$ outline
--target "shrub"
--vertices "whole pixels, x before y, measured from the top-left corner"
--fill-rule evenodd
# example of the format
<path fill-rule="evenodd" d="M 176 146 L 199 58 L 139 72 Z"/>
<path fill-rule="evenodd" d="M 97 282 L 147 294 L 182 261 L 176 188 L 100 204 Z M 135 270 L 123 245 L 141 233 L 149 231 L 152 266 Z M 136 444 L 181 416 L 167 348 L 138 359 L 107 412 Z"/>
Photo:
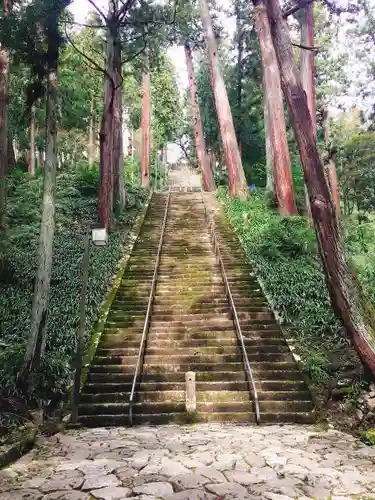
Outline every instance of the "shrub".
<path fill-rule="evenodd" d="M 47 349 L 40 369 L 30 381 L 30 400 L 45 400 L 57 399 L 63 396 L 70 381 L 72 356 L 74 352 L 79 324 L 79 303 L 81 284 L 81 265 L 86 227 L 96 222 L 98 180 L 99 176 L 97 168 L 90 169 L 79 168 L 66 170 L 59 174 L 57 181 L 57 207 L 56 230 L 54 241 L 52 277 L 47 323 Z M 42 178 L 30 178 L 26 175 L 11 180 L 9 199 L 9 233 L 7 249 L 8 267 L 6 278 L 0 281 L 0 385 L 8 395 L 17 394 L 16 375 L 22 363 L 29 329 L 32 298 L 36 267 L 36 256 L 40 226 L 42 183 Z M 87 303 L 86 331 L 90 332 L 100 313 L 100 305 L 109 280 L 112 276 L 122 252 L 122 247 L 127 235 L 125 227 L 120 225 L 119 230 L 112 232 L 105 247 L 90 249 L 89 281 Z M 122 221 L 130 224 L 144 202 L 146 194 L 143 190 L 127 186 L 127 205 L 125 213 L 121 215 Z"/>
<path fill-rule="evenodd" d="M 317 251 L 314 231 L 308 226 L 305 218 L 300 216 L 290 217 L 281 217 L 269 207 L 264 191 L 254 190 L 246 201 L 228 198 L 225 189 L 220 189 L 218 195 L 231 222 L 240 239 L 249 259 L 253 265 L 273 306 L 288 329 L 288 333 L 294 340 L 306 372 L 314 383 L 324 385 L 335 371 L 342 365 L 343 369 L 348 363 L 358 363 L 342 333 L 342 329 L 331 308 L 330 301 Z"/>

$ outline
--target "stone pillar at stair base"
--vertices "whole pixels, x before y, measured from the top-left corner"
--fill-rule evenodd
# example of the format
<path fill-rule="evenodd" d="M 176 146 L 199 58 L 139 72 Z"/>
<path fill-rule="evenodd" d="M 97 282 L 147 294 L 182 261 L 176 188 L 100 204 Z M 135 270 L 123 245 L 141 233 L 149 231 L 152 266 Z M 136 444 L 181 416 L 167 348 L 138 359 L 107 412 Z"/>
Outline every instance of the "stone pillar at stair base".
<path fill-rule="evenodd" d="M 196 410 L 196 395 L 195 376 L 195 372 L 186 372 L 185 376 L 186 390 L 186 412 L 189 414 L 194 413 Z"/>

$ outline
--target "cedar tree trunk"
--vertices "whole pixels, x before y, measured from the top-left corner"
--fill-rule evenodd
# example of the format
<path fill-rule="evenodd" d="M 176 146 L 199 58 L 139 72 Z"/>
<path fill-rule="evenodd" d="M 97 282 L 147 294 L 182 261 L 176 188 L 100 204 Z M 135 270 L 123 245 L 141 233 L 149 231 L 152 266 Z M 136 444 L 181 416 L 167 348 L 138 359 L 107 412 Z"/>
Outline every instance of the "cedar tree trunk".
<path fill-rule="evenodd" d="M 99 212 L 99 219 L 101 227 L 109 229 L 111 224 L 113 201 L 113 174 L 112 167 L 113 163 L 112 159 L 113 141 L 113 113 L 115 86 L 113 72 L 114 62 L 113 64 L 114 54 L 114 38 L 110 30 L 107 30 L 106 65 L 106 71 L 109 76 L 105 76 L 104 106 L 100 130 L 100 178 L 98 206 Z"/>
<path fill-rule="evenodd" d="M 328 177 L 330 185 L 332 199 L 338 218 L 340 215 L 340 195 L 339 186 L 337 178 L 335 159 L 335 155 L 330 151 L 328 151 L 328 160 L 327 165 Z M 325 109 L 323 113 L 323 118 L 324 138 L 327 149 L 329 146 L 329 121 L 328 110 Z"/>
<path fill-rule="evenodd" d="M 125 206 L 125 197 L 124 174 L 123 164 L 121 150 L 122 152 L 122 97 L 121 44 L 119 40 L 115 37 L 114 42 L 114 48 L 113 71 L 115 87 L 113 110 L 113 146 L 112 155 L 113 187 L 113 191 L 114 209 L 117 214 L 122 212 Z"/>
<path fill-rule="evenodd" d="M 266 102 L 268 106 L 267 125 L 271 147 L 271 153 L 275 193 L 277 200 L 279 211 L 281 215 L 295 215 L 297 212 L 294 195 L 291 163 L 287 139 L 282 93 L 279 72 L 275 51 L 273 46 L 266 8 L 263 3 L 258 3 L 260 0 L 254 0 L 256 17 L 255 22 L 260 44 L 265 97 Z"/>
<path fill-rule="evenodd" d="M 36 107 L 32 106 L 30 120 L 30 126 L 29 135 L 30 139 L 29 161 L 28 170 L 30 175 L 33 176 L 35 175 L 35 150 L 36 152 L 35 145 L 35 108 Z"/>
<path fill-rule="evenodd" d="M 151 117 L 150 94 L 150 72 L 146 71 L 143 75 L 143 81 L 142 86 L 143 90 L 142 103 L 141 131 L 142 131 L 141 172 L 141 185 L 144 187 L 148 187 L 150 183 L 149 167 L 150 161 L 150 123 Z"/>
<path fill-rule="evenodd" d="M 201 17 L 207 44 L 212 84 L 221 137 L 223 146 L 226 165 L 228 173 L 229 193 L 230 196 L 237 196 L 242 198 L 246 198 L 248 193 L 248 189 L 235 132 L 231 110 L 224 81 L 220 67 L 217 51 L 217 45 L 207 2 L 206 0 L 199 0 L 201 12 Z"/>
<path fill-rule="evenodd" d="M 206 147 L 201 117 L 197 95 L 197 87 L 193 64 L 192 53 L 189 44 L 185 43 L 185 56 L 189 82 L 191 106 L 193 122 L 194 137 L 199 167 L 202 173 L 204 191 L 214 191 L 214 185 L 213 178 L 206 152 Z"/>
<path fill-rule="evenodd" d="M 46 346 L 46 332 L 48 305 L 52 267 L 53 243 L 55 227 L 55 203 L 57 160 L 57 110 L 58 106 L 57 91 L 57 53 L 54 63 L 52 63 L 48 72 L 47 79 L 46 124 L 46 156 L 44 168 L 44 180 L 42 210 L 42 215 L 37 262 L 37 267 L 32 308 L 30 329 L 24 363 L 19 375 L 19 380 L 23 385 L 27 380 L 28 374 L 39 367 Z"/>
<path fill-rule="evenodd" d="M 95 118 L 94 105 L 95 101 L 94 100 L 94 96 L 92 96 L 90 106 L 90 120 L 89 129 L 88 152 L 88 161 L 89 167 L 92 167 L 94 163 L 96 154 L 95 135 Z"/>
<path fill-rule="evenodd" d="M 302 86 L 300 76 L 295 62 L 290 38 L 287 26 L 282 17 L 282 12 L 278 0 L 268 0 L 268 10 L 272 36 L 279 66 L 283 90 L 299 150 L 310 201 L 312 216 L 317 237 L 319 251 L 333 308 L 343 325 L 347 334 L 363 363 L 375 374 L 375 317 L 370 305 L 363 296 L 356 280 L 352 275 L 345 257 L 342 239 L 339 230 L 338 223 L 324 172 L 323 162 L 319 155 L 306 95 Z"/>
<path fill-rule="evenodd" d="M 313 132 L 316 136 L 316 115 L 315 92 L 315 69 L 314 60 L 315 54 L 313 50 L 310 50 L 301 48 L 300 61 L 300 65 L 301 81 L 303 88 L 306 92 L 308 108 L 310 112 Z M 314 44 L 313 4 L 311 4 L 300 10 L 300 28 L 301 34 L 300 38 L 301 42 L 301 46 L 313 48 Z M 309 222 L 312 226 L 312 217 L 307 188 L 305 185 L 305 190 L 306 208 Z"/>
<path fill-rule="evenodd" d="M 274 193 L 274 180 L 272 164 L 272 160 L 271 143 L 269 123 L 268 112 L 268 106 L 265 89 L 264 90 L 264 100 L 263 104 L 264 108 L 264 128 L 265 138 L 266 160 L 266 188 L 268 192 Z"/>

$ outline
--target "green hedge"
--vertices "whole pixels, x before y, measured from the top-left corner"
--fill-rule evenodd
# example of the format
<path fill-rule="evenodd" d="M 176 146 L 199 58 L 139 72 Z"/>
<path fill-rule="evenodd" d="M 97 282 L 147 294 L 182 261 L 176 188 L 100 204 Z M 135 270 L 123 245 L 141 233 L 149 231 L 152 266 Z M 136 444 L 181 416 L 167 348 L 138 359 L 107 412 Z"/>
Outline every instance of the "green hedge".
<path fill-rule="evenodd" d="M 97 169 L 90 170 L 82 168 L 62 172 L 57 178 L 57 217 L 54 243 L 52 279 L 47 322 L 47 348 L 40 371 L 30 381 L 30 399 L 46 401 L 62 397 L 71 378 L 71 365 L 79 324 L 79 301 L 81 285 L 81 269 L 85 227 L 96 222 L 98 184 L 99 178 Z M 32 298 L 36 267 L 36 257 L 41 211 L 42 177 L 30 179 L 28 175 L 15 174 L 10 180 L 9 191 L 9 236 L 6 250 L 7 266 L 0 282 L 0 308 L 1 314 L 0 337 L 0 385 L 7 395 L 17 394 L 16 376 L 23 360 L 30 322 Z M 147 192 L 127 185 L 127 205 L 125 213 L 121 217 L 121 227 L 110 234 L 106 247 L 90 248 L 90 259 L 86 331 L 91 330 L 100 312 L 100 305 L 107 288 L 108 282 L 113 275 L 122 253 L 122 247 L 132 222 L 143 205 Z"/>
<path fill-rule="evenodd" d="M 274 308 L 281 317 L 288 335 L 294 339 L 298 353 L 301 357 L 305 370 L 313 382 L 325 386 L 330 378 L 335 377 L 336 372 L 350 365 L 356 365 L 358 362 L 343 335 L 342 329 L 331 308 L 320 260 L 317 251 L 314 231 L 308 226 L 304 217 L 281 217 L 270 208 L 264 191 L 254 190 L 246 201 L 228 198 L 225 189 L 220 189 L 219 197 L 231 222 L 240 238 L 247 254 L 255 269 Z"/>

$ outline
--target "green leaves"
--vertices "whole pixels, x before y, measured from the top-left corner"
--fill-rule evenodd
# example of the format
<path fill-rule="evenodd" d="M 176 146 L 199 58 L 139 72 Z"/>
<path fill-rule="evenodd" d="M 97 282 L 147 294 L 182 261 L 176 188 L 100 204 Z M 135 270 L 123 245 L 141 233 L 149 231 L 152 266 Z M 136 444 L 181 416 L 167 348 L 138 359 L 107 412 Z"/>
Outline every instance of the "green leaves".
<path fill-rule="evenodd" d="M 63 396 L 70 381 L 72 356 L 75 350 L 79 324 L 79 304 L 82 270 L 83 236 L 87 226 L 96 223 L 97 193 L 99 173 L 97 168 L 90 169 L 80 167 L 62 172 L 57 178 L 57 220 L 54 244 L 51 290 L 48 308 L 47 329 L 47 351 L 40 369 L 33 377 L 29 399 L 46 400 Z M 16 185 L 11 189 L 9 199 L 9 239 L 7 253 L 9 264 L 7 279 L 0 282 L 0 308 L 1 312 L 0 341 L 8 346 L 0 349 L 0 385 L 9 394 L 17 394 L 16 376 L 23 360 L 25 344 L 28 334 L 36 263 L 35 259 L 39 234 L 40 204 L 42 178 L 31 179 L 25 175 L 16 181 Z M 90 259 L 86 330 L 88 335 L 98 317 L 102 300 L 122 252 L 122 246 L 127 237 L 127 232 L 124 226 L 110 234 L 107 246 L 102 248 L 90 247 Z M 123 217 L 129 226 L 145 200 L 145 194 L 141 189 L 128 186 L 127 191 L 127 207 Z"/>
<path fill-rule="evenodd" d="M 228 198 L 225 191 L 220 189 L 219 196 L 251 262 L 254 266 L 274 309 L 280 315 L 290 338 L 294 339 L 297 354 L 301 357 L 304 369 L 312 381 L 321 387 L 328 383 L 329 379 L 336 376 L 341 367 L 357 361 L 342 334 L 341 327 L 332 310 L 320 262 L 317 253 L 315 235 L 304 217 L 281 217 L 268 206 L 265 192 L 258 190 L 253 191 L 246 202 Z"/>

